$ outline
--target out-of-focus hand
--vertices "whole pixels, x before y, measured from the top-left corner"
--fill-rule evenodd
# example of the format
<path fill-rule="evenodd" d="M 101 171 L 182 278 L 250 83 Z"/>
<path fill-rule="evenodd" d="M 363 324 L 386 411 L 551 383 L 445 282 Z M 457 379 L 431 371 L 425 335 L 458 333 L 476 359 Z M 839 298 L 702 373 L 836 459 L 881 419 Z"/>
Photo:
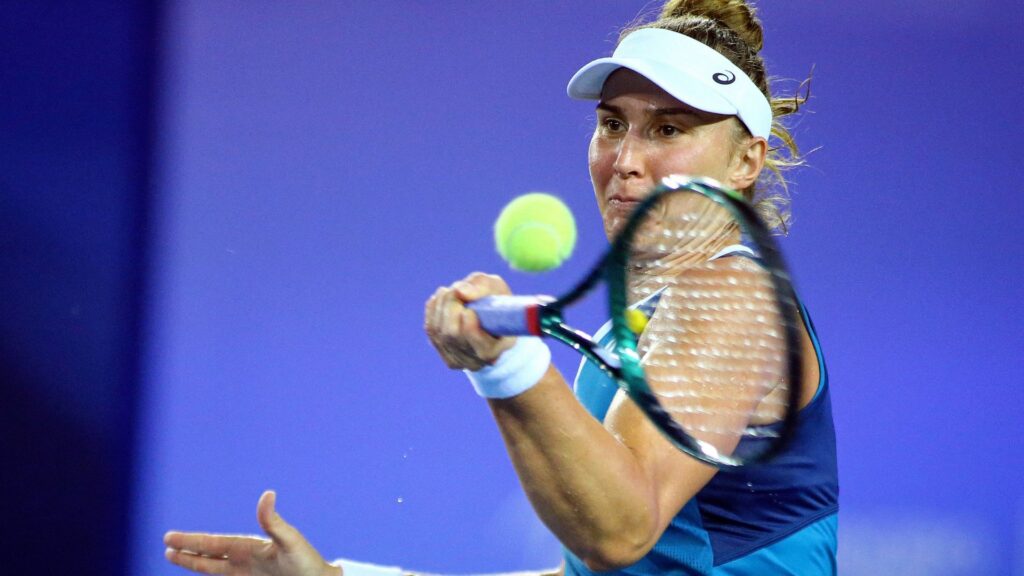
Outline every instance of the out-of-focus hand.
<path fill-rule="evenodd" d="M 297 529 L 286 522 L 275 510 L 276 494 L 270 490 L 262 494 L 257 507 L 257 518 L 262 529 L 271 538 L 171 531 L 165 535 L 164 542 L 167 547 L 165 554 L 170 562 L 194 572 L 205 574 L 224 574 L 230 576 L 342 576 L 341 568 L 329 565 Z"/>
<path fill-rule="evenodd" d="M 476 370 L 494 362 L 506 350 L 514 345 L 515 337 L 495 338 L 482 329 L 475 313 L 467 308 L 465 304 L 490 295 L 502 295 L 511 294 L 508 285 L 498 276 L 476 272 L 448 287 L 440 287 L 426 303 L 424 327 L 431 342 L 441 357 L 450 368 Z"/>

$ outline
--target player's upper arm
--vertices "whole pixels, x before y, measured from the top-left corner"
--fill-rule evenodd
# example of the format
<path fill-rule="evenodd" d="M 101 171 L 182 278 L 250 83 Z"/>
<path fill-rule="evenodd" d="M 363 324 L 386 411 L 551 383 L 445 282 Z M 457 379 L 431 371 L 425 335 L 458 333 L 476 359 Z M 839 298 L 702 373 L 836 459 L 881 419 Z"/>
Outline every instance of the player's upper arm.
<path fill-rule="evenodd" d="M 692 497 L 711 480 L 717 469 L 681 452 L 653 425 L 637 406 L 622 390 L 618 392 L 605 418 L 605 427 L 633 452 L 646 480 L 657 511 L 656 532 L 650 535 L 650 545 L 654 545 L 671 521 Z"/>

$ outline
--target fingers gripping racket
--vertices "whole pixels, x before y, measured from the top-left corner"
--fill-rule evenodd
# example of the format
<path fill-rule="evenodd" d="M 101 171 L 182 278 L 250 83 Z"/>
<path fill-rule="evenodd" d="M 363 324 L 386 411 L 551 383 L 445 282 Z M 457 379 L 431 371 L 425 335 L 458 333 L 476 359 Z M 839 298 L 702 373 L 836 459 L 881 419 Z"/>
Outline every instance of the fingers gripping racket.
<path fill-rule="evenodd" d="M 573 347 L 609 375 L 677 448 L 698 459 L 717 466 L 739 466 L 768 459 L 787 442 L 795 423 L 802 383 L 800 333 L 802 325 L 789 275 L 771 234 L 753 209 L 738 193 L 724 189 L 711 179 L 674 176 L 665 179 L 650 194 L 610 225 L 617 232 L 609 250 L 579 284 L 559 298 L 532 296 L 492 296 L 470 303 L 485 330 L 496 336 L 538 335 L 551 337 Z M 606 286 L 613 340 L 607 347 L 565 323 L 562 311 L 602 284 Z"/>

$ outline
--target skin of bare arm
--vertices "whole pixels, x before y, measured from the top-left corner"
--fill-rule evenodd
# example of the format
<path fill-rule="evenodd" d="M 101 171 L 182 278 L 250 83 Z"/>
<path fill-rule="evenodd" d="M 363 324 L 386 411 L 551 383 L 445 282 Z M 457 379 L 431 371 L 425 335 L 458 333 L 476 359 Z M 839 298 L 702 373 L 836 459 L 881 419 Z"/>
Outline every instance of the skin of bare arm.
<path fill-rule="evenodd" d="M 651 549 L 680 509 L 712 478 L 716 470 L 680 452 L 651 423 L 625 394 L 618 394 L 602 425 L 578 402 L 558 369 L 550 365 L 538 385 L 513 398 L 488 401 L 518 476 L 536 512 L 562 543 L 595 571 L 625 567 L 637 561 Z M 459 302 L 463 297 L 466 303 L 495 291 L 504 292 L 507 286 L 495 276 L 473 275 L 450 289 L 457 297 L 443 305 L 455 308 L 442 316 L 462 318 Z M 704 332 L 699 323 L 688 326 L 686 345 L 703 346 Z M 738 433 L 727 437 L 707 438 L 727 454 L 738 440 Z M 724 259 L 697 273 L 710 276 L 728 273 Z M 751 400 L 730 413 L 751 414 L 757 403 Z M 648 331 L 656 332 L 662 319 L 657 313 L 648 325 Z M 656 360 L 661 350 L 655 347 L 645 353 L 644 361 Z M 743 423 L 726 423 L 719 428 L 739 431 Z M 478 324 L 459 322 L 459 329 L 479 329 Z M 466 339 L 485 341 L 489 336 L 482 332 Z M 664 308 L 672 308 L 671 300 L 679 297 L 666 294 Z M 648 378 L 658 378 L 657 372 L 652 370 Z M 716 322 L 729 322 L 729 318 L 717 318 Z M 450 342 L 459 341 L 453 331 Z M 725 393 L 739 398 L 745 395 Z"/>
<path fill-rule="evenodd" d="M 582 407 L 555 368 L 551 366 L 538 385 L 517 397 L 489 402 L 523 487 L 540 517 L 562 543 L 594 570 L 601 571 L 624 567 L 637 561 L 653 547 L 670 521 L 682 507 L 714 475 L 714 469 L 685 456 L 667 442 L 630 401 L 620 401 L 609 419 L 615 433 L 610 433 Z"/>
<path fill-rule="evenodd" d="M 519 477 L 535 510 L 560 541 L 596 571 L 630 565 L 648 552 L 680 508 L 712 477 L 714 469 L 687 457 L 670 445 L 630 402 L 621 402 L 611 415 L 612 434 L 579 404 L 556 367 L 550 366 L 538 384 L 518 397 L 488 401 Z M 445 359 L 458 366 L 458 357 L 479 350 L 493 352 L 505 348 L 480 328 L 473 315 L 464 315 L 464 304 L 493 293 L 507 293 L 507 285 L 497 276 L 474 274 L 448 288 L 439 290 L 426 306 L 427 332 Z M 491 358 L 474 359 L 471 365 L 491 363 L 500 353 Z"/>
<path fill-rule="evenodd" d="M 625 567 L 639 560 L 654 546 L 676 514 L 713 476 L 717 470 L 680 452 L 650 422 L 640 409 L 621 390 L 612 403 L 603 425 L 590 416 L 572 394 L 557 370 L 551 366 L 539 385 L 513 399 L 489 401 L 522 484 L 538 514 L 565 545 L 595 571 Z M 714 429 L 733 431 L 727 434 L 702 435 L 702 439 L 713 443 L 724 453 L 729 453 L 739 440 L 739 432 L 759 400 L 739 390 L 727 390 L 721 382 L 717 385 L 723 397 L 743 400 L 728 400 L 729 410 L 707 404 L 697 413 L 712 412 L 719 415 L 714 422 L 704 421 Z M 679 359 L 678 351 L 648 345 L 643 337 L 640 343 L 648 379 L 654 385 L 663 377 L 686 376 L 680 380 L 700 386 L 698 368 L 685 369 L 684 362 L 663 375 L 664 353 Z M 691 322 L 684 333 L 676 333 L 682 349 L 707 347 L 706 337 L 714 334 L 714 326 Z M 746 263 L 719 261 L 691 274 L 709 278 L 729 273 L 729 267 Z M 644 334 L 657 333 L 661 326 L 669 322 L 656 312 Z M 670 309 L 687 297 L 666 293 L 659 309 Z M 743 314 L 738 308 L 734 319 L 722 314 L 714 319 L 717 324 L 742 321 Z M 750 373 L 736 382 L 756 381 L 756 376 Z M 700 402 L 722 402 L 716 398 Z"/>

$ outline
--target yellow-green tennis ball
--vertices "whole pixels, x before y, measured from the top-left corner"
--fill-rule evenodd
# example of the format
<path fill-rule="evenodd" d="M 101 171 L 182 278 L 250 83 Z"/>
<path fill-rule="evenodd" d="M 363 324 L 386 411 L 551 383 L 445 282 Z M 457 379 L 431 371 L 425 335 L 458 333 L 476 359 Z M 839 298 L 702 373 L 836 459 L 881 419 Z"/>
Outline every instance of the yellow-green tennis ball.
<path fill-rule="evenodd" d="M 543 193 L 530 193 L 518 197 L 505 206 L 496 221 L 494 229 L 496 246 L 499 253 L 514 269 L 530 272 L 538 272 L 556 268 L 571 256 L 576 240 L 576 230 L 575 221 L 569 208 L 557 197 Z"/>
<path fill-rule="evenodd" d="M 649 321 L 648 316 L 638 309 L 630 308 L 625 311 L 625 320 L 628 327 L 634 334 L 639 335 L 644 331 Z"/>

